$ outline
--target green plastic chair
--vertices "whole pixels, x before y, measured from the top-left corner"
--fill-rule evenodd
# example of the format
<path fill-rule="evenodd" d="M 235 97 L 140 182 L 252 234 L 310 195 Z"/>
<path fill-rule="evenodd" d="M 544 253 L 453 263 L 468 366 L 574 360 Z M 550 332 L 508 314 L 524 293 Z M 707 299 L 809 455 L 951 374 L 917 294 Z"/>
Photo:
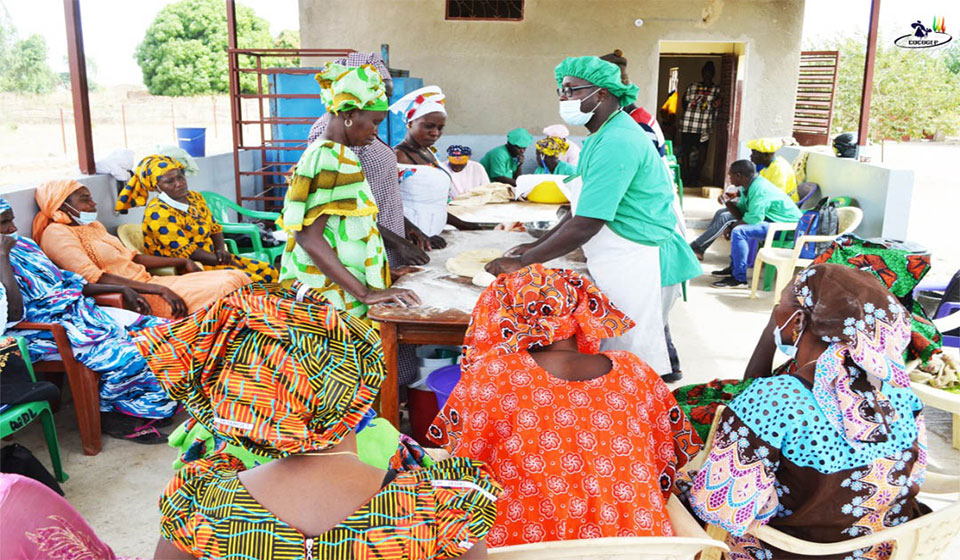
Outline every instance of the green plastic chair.
<path fill-rule="evenodd" d="M 679 163 L 673 151 L 672 140 L 665 140 L 665 150 L 669 168 L 670 168 L 673 174 L 681 208 L 683 207 L 683 185 L 681 176 Z"/>
<path fill-rule="evenodd" d="M 230 209 L 239 215 L 254 219 L 273 221 L 280 217 L 279 213 L 259 211 L 244 208 L 224 196 L 208 191 L 200 191 L 211 211 L 213 219 L 223 227 L 223 233 L 246 235 L 250 240 L 250 249 L 240 249 L 235 241 L 231 239 L 225 239 L 225 244 L 231 253 L 238 256 L 243 256 L 269 262 L 272 265 L 277 257 L 283 254 L 284 248 L 283 244 L 273 247 L 263 247 L 260 237 L 260 230 L 255 224 L 247 223 L 229 222 L 229 213 Z"/>
<path fill-rule="evenodd" d="M 68 478 L 62 467 L 58 440 L 54 423 L 52 411 L 47 401 L 35 401 L 11 406 L 0 413 L 0 438 L 5 438 L 18 431 L 39 417 L 43 428 L 56 478 L 60 482 L 65 482 Z M 31 380 L 36 382 L 28 347 L 25 339 L 17 337 L 17 342 Z"/>

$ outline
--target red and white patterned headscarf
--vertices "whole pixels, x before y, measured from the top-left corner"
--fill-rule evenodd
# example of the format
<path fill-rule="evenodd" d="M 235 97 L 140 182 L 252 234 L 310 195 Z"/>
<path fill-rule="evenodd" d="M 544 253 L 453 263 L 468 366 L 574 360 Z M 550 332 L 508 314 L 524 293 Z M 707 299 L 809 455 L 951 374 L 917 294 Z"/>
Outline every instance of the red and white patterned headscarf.
<path fill-rule="evenodd" d="M 445 96 L 439 86 L 426 86 L 407 94 L 403 97 L 392 104 L 389 109 L 392 112 L 399 113 L 404 117 L 405 122 L 409 123 L 425 115 L 438 112 L 447 115 L 444 105 L 445 101 Z"/>
<path fill-rule="evenodd" d="M 602 339 L 620 336 L 636 324 L 623 313 L 589 280 L 570 270 L 545 268 L 540 264 L 534 264 L 507 275 L 501 275 L 482 293 L 473 311 L 465 339 L 465 349 L 461 367 L 467 369 L 478 360 L 489 355 L 504 355 L 541 347 L 576 336 L 579 352 L 597 354 Z"/>

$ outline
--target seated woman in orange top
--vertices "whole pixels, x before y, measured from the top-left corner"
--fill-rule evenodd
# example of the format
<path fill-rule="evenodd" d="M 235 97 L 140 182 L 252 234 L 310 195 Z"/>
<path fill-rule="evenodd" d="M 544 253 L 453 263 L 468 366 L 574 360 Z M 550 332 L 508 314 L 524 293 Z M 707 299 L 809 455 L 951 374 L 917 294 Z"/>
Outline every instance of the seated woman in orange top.
<path fill-rule="evenodd" d="M 666 509 L 676 471 L 697 453 L 702 444 L 663 381 L 649 366 L 633 354 L 625 351 L 599 352 L 601 339 L 619 336 L 635 325 L 587 279 L 569 270 L 551 270 L 535 264 L 496 279 L 480 296 L 466 334 L 462 377 L 426 436 L 457 456 L 486 462 L 504 488 L 487 542 L 492 547 L 539 542 L 623 536 L 672 536 L 673 531 Z"/>
<path fill-rule="evenodd" d="M 40 211 L 33 222 L 33 237 L 53 262 L 61 268 L 82 275 L 89 283 L 105 283 L 129 286 L 144 296 L 152 310 L 146 313 L 169 318 L 178 318 L 195 311 L 250 282 L 249 278 L 240 270 L 221 270 L 201 272 L 198 266 L 188 259 L 142 255 L 125 247 L 118 238 L 109 234 L 103 225 L 96 220 L 96 204 L 87 188 L 73 179 L 46 182 L 38 187 L 35 195 Z M 182 276 L 152 276 L 146 269 L 158 267 L 175 267 Z"/>

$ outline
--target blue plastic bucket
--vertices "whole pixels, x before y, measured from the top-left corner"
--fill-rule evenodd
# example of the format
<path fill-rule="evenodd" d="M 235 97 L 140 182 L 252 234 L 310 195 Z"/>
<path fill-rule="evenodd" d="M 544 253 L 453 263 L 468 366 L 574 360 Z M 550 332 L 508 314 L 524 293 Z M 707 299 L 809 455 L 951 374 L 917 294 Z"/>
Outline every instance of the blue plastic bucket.
<path fill-rule="evenodd" d="M 179 147 L 184 150 L 192 157 L 205 157 L 205 128 L 179 127 L 176 130 Z"/>
<path fill-rule="evenodd" d="M 448 366 L 439 368 L 428 375 L 426 383 L 430 390 L 433 391 L 436 397 L 439 409 L 442 409 L 445 403 L 459 381 L 461 375 L 459 363 Z"/>

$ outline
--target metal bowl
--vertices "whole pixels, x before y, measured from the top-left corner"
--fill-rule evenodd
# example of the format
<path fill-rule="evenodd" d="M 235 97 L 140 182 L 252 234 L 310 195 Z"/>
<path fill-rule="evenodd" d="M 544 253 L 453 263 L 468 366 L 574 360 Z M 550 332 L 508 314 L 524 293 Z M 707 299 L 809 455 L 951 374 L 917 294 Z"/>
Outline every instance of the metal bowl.
<path fill-rule="evenodd" d="M 535 221 L 533 222 L 524 222 L 524 227 L 527 233 L 533 237 L 539 239 L 555 226 L 557 222 L 547 221 Z"/>

